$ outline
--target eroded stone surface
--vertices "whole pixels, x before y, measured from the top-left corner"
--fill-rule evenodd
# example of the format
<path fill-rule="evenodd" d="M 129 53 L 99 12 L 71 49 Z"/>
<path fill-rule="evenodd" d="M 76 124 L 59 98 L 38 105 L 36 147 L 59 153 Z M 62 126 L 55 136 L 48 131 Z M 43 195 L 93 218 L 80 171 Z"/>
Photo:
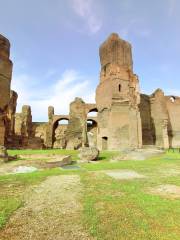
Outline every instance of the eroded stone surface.
<path fill-rule="evenodd" d="M 123 40 L 116 34 L 111 34 L 105 42 L 100 46 L 100 59 L 101 65 L 100 82 L 96 90 L 96 103 L 98 111 L 98 125 L 99 133 L 97 137 L 98 148 L 101 150 L 112 149 L 137 148 L 142 146 L 141 122 L 139 108 L 140 99 L 139 86 L 139 81 L 137 76 L 133 72 L 132 62 L 131 45 L 127 42 Z"/>
<path fill-rule="evenodd" d="M 85 106 L 85 102 L 80 98 L 75 98 L 75 99 L 70 105 L 70 118 L 69 123 L 67 129 L 66 135 L 67 143 L 67 148 L 72 149 L 77 149 L 81 147 L 83 145 L 87 143 L 86 128 L 86 119 Z"/>
<path fill-rule="evenodd" d="M 99 150 L 95 147 L 84 147 L 80 149 L 79 158 L 83 161 L 87 162 L 97 160 L 99 155 Z"/>
<path fill-rule="evenodd" d="M 67 125 L 60 125 L 56 128 L 55 133 L 55 141 L 53 145 L 53 148 L 63 149 L 66 148 L 66 137 Z"/>
<path fill-rule="evenodd" d="M 10 88 L 12 72 L 12 63 L 10 59 L 9 60 L 10 50 L 10 44 L 8 40 L 4 36 L 0 35 L 0 145 L 4 145 L 5 144 L 6 120 L 7 109 L 10 99 Z"/>
<path fill-rule="evenodd" d="M 55 157 L 50 159 L 46 161 L 47 168 L 48 167 L 52 168 L 55 167 L 60 167 L 68 165 L 70 165 L 72 162 L 71 156 L 57 156 Z"/>

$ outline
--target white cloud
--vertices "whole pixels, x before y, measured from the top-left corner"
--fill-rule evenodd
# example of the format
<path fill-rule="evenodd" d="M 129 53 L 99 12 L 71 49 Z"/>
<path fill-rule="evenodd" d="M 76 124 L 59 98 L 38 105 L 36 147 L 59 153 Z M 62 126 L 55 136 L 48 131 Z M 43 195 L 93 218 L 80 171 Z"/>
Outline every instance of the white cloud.
<path fill-rule="evenodd" d="M 89 102 L 95 102 L 95 92 L 92 88 L 90 84 L 93 81 L 82 75 L 77 72 L 78 71 L 72 70 L 66 70 L 58 80 L 51 86 L 38 86 L 35 78 L 25 75 L 27 74 L 16 75 L 13 77 L 12 86 L 11 88 L 16 91 L 17 91 L 18 95 L 18 101 L 17 112 L 20 112 L 23 105 L 30 105 L 32 110 L 33 121 L 47 121 L 47 110 L 50 105 L 55 107 L 55 114 L 69 114 L 69 103 L 74 100 L 75 97 L 81 97 L 84 101 Z"/>
<path fill-rule="evenodd" d="M 102 20 L 97 14 L 97 13 L 93 7 L 94 3 L 94 0 L 71 0 L 72 6 L 73 9 L 76 14 L 85 22 L 88 27 L 88 28 L 92 34 L 94 34 L 98 32 L 101 29 L 102 25 Z"/>

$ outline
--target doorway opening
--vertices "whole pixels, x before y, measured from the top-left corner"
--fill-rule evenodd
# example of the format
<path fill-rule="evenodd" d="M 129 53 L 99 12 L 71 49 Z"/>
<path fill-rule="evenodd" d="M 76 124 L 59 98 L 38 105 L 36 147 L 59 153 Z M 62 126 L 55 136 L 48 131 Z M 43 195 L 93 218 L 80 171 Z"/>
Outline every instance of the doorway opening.
<path fill-rule="evenodd" d="M 102 137 L 102 150 L 107 150 L 108 148 L 108 137 Z"/>

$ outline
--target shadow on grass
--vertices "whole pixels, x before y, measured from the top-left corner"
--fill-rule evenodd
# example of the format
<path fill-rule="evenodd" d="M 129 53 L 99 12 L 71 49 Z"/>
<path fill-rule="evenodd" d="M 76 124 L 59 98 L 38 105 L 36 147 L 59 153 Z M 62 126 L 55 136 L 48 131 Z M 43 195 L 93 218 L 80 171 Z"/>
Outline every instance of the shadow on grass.
<path fill-rule="evenodd" d="M 103 160 L 108 159 L 106 157 L 102 156 L 100 156 L 100 158 L 99 156 L 97 160 Z"/>

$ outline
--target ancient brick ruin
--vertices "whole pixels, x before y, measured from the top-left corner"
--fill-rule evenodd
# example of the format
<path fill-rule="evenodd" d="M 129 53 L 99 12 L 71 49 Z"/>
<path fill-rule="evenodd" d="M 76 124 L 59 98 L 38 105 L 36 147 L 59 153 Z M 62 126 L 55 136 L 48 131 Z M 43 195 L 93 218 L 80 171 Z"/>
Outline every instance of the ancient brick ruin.
<path fill-rule="evenodd" d="M 7 39 L 1 35 L 0 36 L 0 145 L 5 145 L 8 135 L 11 131 L 12 129 L 10 125 L 11 125 L 11 118 L 13 114 L 11 114 L 11 110 L 10 109 L 12 104 L 11 98 L 13 97 L 10 89 L 12 73 L 12 63 L 10 59 L 9 60 L 10 52 L 10 44 L 8 40 L 9 39 Z"/>
<path fill-rule="evenodd" d="M 133 71 L 132 50 L 130 44 L 120 38 L 117 34 L 113 33 L 108 38 L 100 47 L 100 52 L 99 50 L 101 67 L 99 84 L 96 90 L 96 103 L 86 103 L 80 98 L 76 98 L 70 105 L 70 110 L 68 115 L 56 115 L 52 106 L 48 107 L 48 122 L 32 122 L 31 107 L 26 105 L 22 107 L 22 113 L 16 113 L 17 94 L 10 89 L 12 70 L 12 63 L 9 58 L 10 50 L 10 42 L 0 34 L 0 144 L 9 148 L 55 148 L 78 149 L 83 146 L 97 146 L 98 150 L 113 149 L 118 150 L 140 148 L 144 146 L 154 146 L 159 148 L 180 147 L 180 97 L 174 96 L 165 96 L 162 90 L 158 89 L 151 95 L 141 94 L 139 90 L 139 80 Z M 89 112 L 97 112 L 97 117 L 89 117 Z M 61 120 L 67 120 L 68 124 L 61 124 Z"/>

